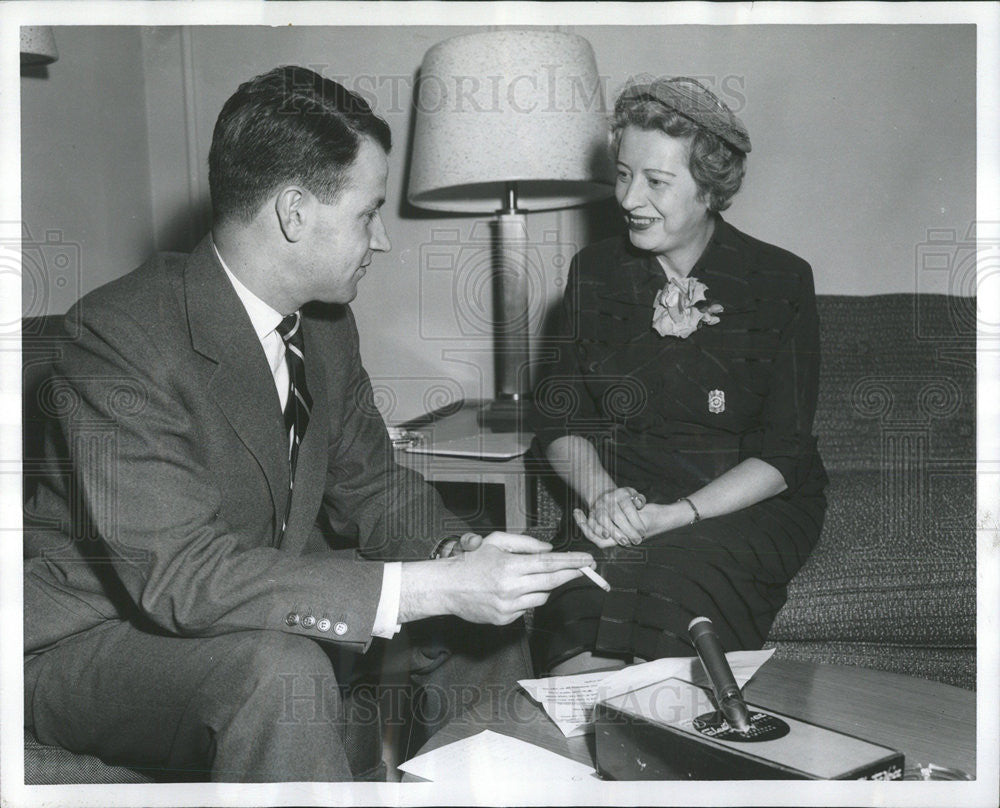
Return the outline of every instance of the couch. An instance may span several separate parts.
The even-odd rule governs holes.
[[[818,295],[821,336],[821,381],[814,429],[829,477],[827,514],[821,537],[812,554],[788,587],[788,599],[772,625],[766,647],[776,647],[776,658],[855,665],[926,678],[974,690],[976,673],[976,300],[931,294],[891,294],[872,297]],[[538,493],[539,525],[532,533],[544,539],[553,537],[566,495],[550,480],[543,480]]]
[[[767,638],[779,657],[856,665],[926,678],[969,689],[976,686],[976,299],[925,295],[886,295],[866,298],[821,297],[821,383],[815,429],[829,478],[827,515],[819,543],[790,586],[788,600],[778,615]]]
[[[821,380],[815,428],[830,480],[826,521],[818,546],[788,588],[788,600],[776,618],[767,641],[778,657],[857,665],[922,677],[974,689],[976,655],[975,426],[976,300],[935,295],[894,294],[866,297],[818,296],[821,331]],[[33,470],[41,453],[41,425],[56,393],[44,379],[65,338],[55,318],[40,318],[23,322],[24,496],[31,494]],[[135,771],[106,766],[96,759],[41,745],[26,731],[26,778],[28,782],[139,782],[149,779]],[[541,477],[536,535],[551,538],[560,519],[560,506]]]

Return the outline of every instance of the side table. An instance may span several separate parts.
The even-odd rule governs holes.
[[[480,402],[467,402],[459,408],[421,417],[401,426],[407,430],[419,433],[422,439],[412,452],[400,447],[396,452],[396,462],[420,473],[430,482],[447,482],[477,484],[500,484],[504,492],[505,529],[510,532],[521,533],[529,527],[532,510],[531,486],[525,456],[533,437],[531,432],[494,432],[479,424]]]

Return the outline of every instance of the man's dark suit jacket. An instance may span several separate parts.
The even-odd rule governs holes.
[[[307,309],[303,324],[308,387],[315,403],[299,455],[288,529],[280,534],[289,489],[287,435],[273,378],[250,320],[206,238],[191,255],[164,254],[78,302],[81,333],[57,363],[46,404],[54,415],[46,449],[49,467],[26,511],[24,595],[25,653],[37,652],[113,620],[130,619],[153,630],[188,637],[257,629],[290,632],[367,649],[380,593],[384,560],[426,559],[441,538],[463,531],[422,478],[396,464],[361,361],[354,317],[346,305]],[[289,615],[313,616],[317,623],[307,627]],[[369,560],[361,560],[357,551],[331,549],[353,545]]]

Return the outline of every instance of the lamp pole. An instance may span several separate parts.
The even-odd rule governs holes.
[[[529,348],[529,278],[527,263],[527,224],[525,212],[517,207],[517,183],[508,181],[505,185],[505,197],[502,201],[503,206],[497,213],[497,260],[495,265],[496,361],[496,394],[498,399],[517,402],[530,397]]]

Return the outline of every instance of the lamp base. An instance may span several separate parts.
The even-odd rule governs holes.
[[[530,431],[529,421],[534,410],[532,401],[526,397],[519,398],[499,398],[488,402],[484,402],[478,414],[477,419],[480,426],[489,428],[493,432],[525,432]]]

